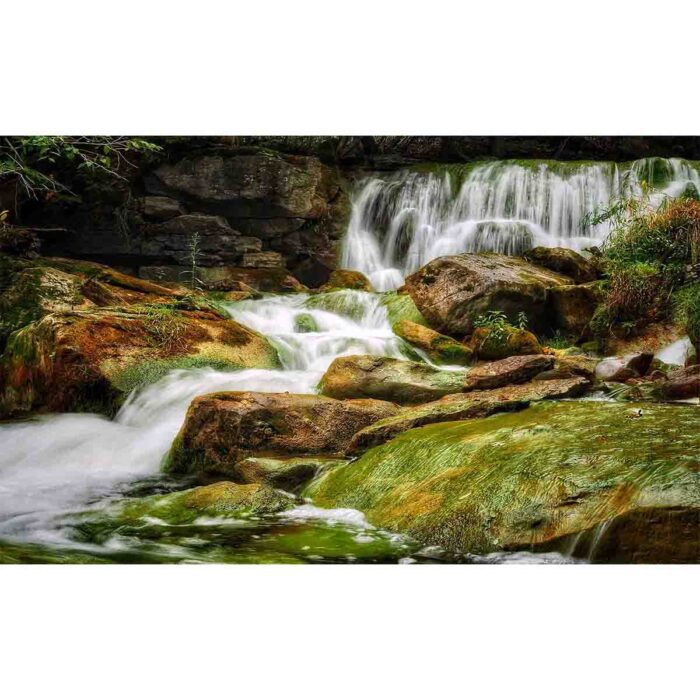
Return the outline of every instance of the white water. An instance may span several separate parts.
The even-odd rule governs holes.
[[[534,246],[563,246],[579,250],[603,243],[609,232],[608,222],[593,226],[584,223],[586,214],[606,205],[621,195],[641,195],[644,182],[663,183],[651,196],[652,203],[659,204],[664,197],[679,196],[690,182],[700,192],[700,172],[698,164],[678,159],[652,158],[624,165],[609,163],[550,163],[533,161],[526,165],[504,161],[477,165],[467,170],[460,188],[456,191],[454,170],[445,169],[442,175],[403,171],[390,176],[369,178],[362,183],[354,198],[350,224],[343,245],[341,266],[366,273],[376,290],[383,291],[399,288],[406,276],[436,257],[460,253],[491,251],[516,255]]]
[[[333,297],[352,305],[355,318],[317,309],[305,309],[307,295],[271,297],[259,301],[231,304],[229,310],[232,316],[246,325],[266,335],[280,351],[283,367],[279,370],[254,369],[226,372],[204,369],[176,370],[157,382],[131,395],[114,420],[91,414],[69,414],[48,416],[24,422],[0,425],[0,538],[39,542],[56,542],[64,537],[57,523],[67,512],[84,508],[86,504],[119,495],[131,482],[155,475],[184,418],[188,405],[195,396],[221,390],[243,390],[271,392],[315,393],[317,382],[335,357],[355,353],[366,353],[402,357],[400,340],[392,333],[385,311],[376,295],[355,291],[334,293]],[[318,326],[318,333],[298,333],[294,331],[294,320],[301,313],[308,313]]]

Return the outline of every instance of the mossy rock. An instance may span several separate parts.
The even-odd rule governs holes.
[[[450,337],[436,332],[420,324],[405,319],[395,323],[392,327],[393,332],[404,340],[422,351],[432,360],[438,363],[464,366],[470,364],[473,354],[470,348]]]
[[[490,360],[496,360],[519,355],[534,355],[542,353],[542,349],[536,336],[529,331],[506,325],[498,329],[482,327],[476,329],[470,338],[470,348],[476,358]]]
[[[405,320],[427,327],[429,327],[428,323],[422,315],[409,295],[404,293],[388,292],[382,295],[381,303],[386,308],[389,321],[392,326]]]
[[[386,444],[371,449],[351,465],[336,467],[315,480],[304,492],[320,506],[358,508],[374,525],[409,534],[428,545],[436,545],[452,551],[476,553],[528,549],[566,551],[598,561],[633,562],[700,562],[697,525],[700,514],[700,434],[696,407],[659,405],[639,407],[603,402],[542,402],[520,412],[500,414],[482,419],[433,425],[404,432]]]
[[[298,333],[307,333],[318,332],[318,326],[313,316],[308,313],[301,313],[296,316],[294,320],[294,330]]]
[[[367,306],[367,293],[355,290],[340,290],[342,291],[324,292],[312,295],[304,302],[304,306],[308,309],[315,309],[329,312],[344,316],[356,321],[360,321],[364,316]]]
[[[338,269],[331,272],[328,282],[320,288],[321,292],[335,291],[341,289],[347,289],[365,291],[370,292],[374,291],[369,280],[363,273],[354,270]]]
[[[172,369],[211,366],[219,369],[270,368],[280,367],[276,351],[265,338],[230,319],[224,320],[217,314],[203,311],[189,312],[161,306],[142,306],[129,309],[98,309],[50,314],[13,333],[0,360],[0,415],[16,415],[34,410],[99,412],[112,415],[133,388],[155,381]]]

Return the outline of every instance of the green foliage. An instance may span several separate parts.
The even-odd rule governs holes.
[[[186,327],[179,313],[172,304],[153,304],[146,307],[146,318],[145,327],[153,344],[161,349],[169,351],[184,349],[185,345],[184,334]]]
[[[666,199],[657,210],[652,208],[646,196],[639,199],[625,199],[615,202],[605,211],[590,217],[591,224],[611,220],[612,231],[603,249],[603,257],[607,278],[604,288],[605,298],[597,310],[591,322],[591,329],[598,338],[604,338],[613,333],[630,336],[649,323],[667,318],[672,308],[671,297],[688,282],[688,268],[700,261],[700,202],[688,198]]]
[[[526,330],[528,323],[527,315],[522,311],[518,313],[515,324],[511,324],[504,312],[491,310],[475,318],[473,326],[476,328],[485,328],[489,330],[488,339],[497,342],[506,342],[515,330]]]
[[[125,179],[125,173],[133,167],[133,156],[159,153],[162,147],[143,139],[130,137],[92,136],[30,136],[26,137],[3,137],[0,141],[0,181],[13,179],[17,181],[24,196],[36,200],[40,195],[49,196],[58,192],[72,192],[65,180],[77,176],[92,178],[99,176]]]
[[[700,282],[686,286],[676,295],[675,306],[676,318],[682,325],[696,349],[700,350]]]

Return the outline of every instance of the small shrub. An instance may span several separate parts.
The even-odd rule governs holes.
[[[174,306],[166,304],[155,304],[147,306],[145,327],[154,345],[161,349],[169,351],[183,350],[187,347],[184,337],[185,324]]]

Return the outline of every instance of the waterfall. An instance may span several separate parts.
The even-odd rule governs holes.
[[[690,184],[700,193],[700,164],[678,159],[649,158],[626,164],[602,163],[573,163],[546,161],[500,161],[460,166],[436,166],[432,173],[418,170],[401,171],[389,176],[372,176],[361,182],[354,196],[351,218],[342,248],[341,267],[364,272],[378,291],[387,291],[399,287],[406,276],[436,257],[467,252],[493,251],[515,256],[534,246],[563,246],[579,250],[602,243],[610,232],[608,222],[592,225],[584,217],[621,196],[640,196],[646,185],[652,188],[651,202],[658,205],[664,197],[678,197]]]

